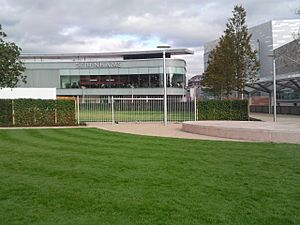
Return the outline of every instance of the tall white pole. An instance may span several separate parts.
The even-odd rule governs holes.
[[[78,126],[80,123],[80,100],[78,95],[77,97],[77,120]]]
[[[194,101],[194,120],[197,121],[197,97],[195,94]]]
[[[133,88],[134,88],[132,84],[131,89],[132,101],[133,104]]]
[[[273,111],[274,109],[273,114],[273,122],[276,122],[277,120],[277,111],[275,110],[277,110],[276,106],[277,108],[277,100],[276,91],[277,93],[276,88],[276,70],[275,55],[273,57]]]
[[[182,99],[184,99],[185,91],[185,85],[186,81],[184,73],[182,79],[183,80],[182,85]]]
[[[170,48],[170,46],[166,45],[160,45],[162,46],[158,46],[156,47],[162,49],[163,57],[163,77],[164,83],[163,81],[164,85],[164,124],[166,127],[167,123],[167,82],[166,65],[166,49]]]
[[[166,127],[167,123],[167,84],[166,67],[166,52],[164,48],[163,53],[163,71],[164,87],[164,124]]]
[[[113,126],[115,124],[115,120],[114,107],[114,96],[111,96],[111,108],[112,122]]]

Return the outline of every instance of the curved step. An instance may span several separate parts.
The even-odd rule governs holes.
[[[182,123],[182,130],[187,132],[210,136],[217,137],[233,139],[247,140],[252,141],[272,142],[281,143],[291,143],[300,144],[300,126],[294,125],[286,125],[270,122],[243,121],[188,121]]]

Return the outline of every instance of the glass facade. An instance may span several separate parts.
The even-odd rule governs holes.
[[[300,99],[300,90],[299,92],[295,91],[288,91],[284,92],[281,92],[277,93],[277,99],[282,100],[287,100]]]
[[[160,58],[151,58],[151,54],[145,58],[129,59],[125,56],[116,60],[113,58],[108,58],[104,57],[97,60],[93,59],[93,53],[90,58],[84,58],[80,55],[76,58],[71,58],[71,56],[57,55],[58,56],[48,55],[44,55],[45,59],[36,60],[34,57],[30,62],[26,62],[26,66],[25,75],[29,78],[27,83],[22,87],[50,87],[57,88],[58,95],[64,96],[91,95],[95,96],[100,95],[105,95],[126,96],[134,94],[140,96],[159,96],[163,95],[163,88],[164,84],[163,73],[163,60]],[[166,58],[166,67],[168,95],[183,95],[186,78],[186,62],[182,59],[176,59]],[[47,59],[57,56],[56,60]],[[66,56],[70,60],[61,60]]]
[[[61,76],[60,79],[61,84],[61,88],[80,88],[80,76]]]
[[[132,88],[130,87],[139,88],[154,88],[163,87],[163,74],[137,74],[139,75],[133,74],[135,75],[82,75],[68,76],[64,75],[60,76],[60,80],[61,88],[65,89],[66,88],[83,88],[81,87],[90,88]],[[167,87],[182,88],[185,83],[185,74],[167,74]]]

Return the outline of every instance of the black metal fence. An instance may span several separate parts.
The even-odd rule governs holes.
[[[287,114],[296,115],[300,115],[300,106],[277,106],[276,108],[277,114]],[[269,110],[272,110],[271,111],[270,113],[273,113],[273,107],[271,107],[271,109],[269,109],[269,106],[250,106],[250,112],[257,113],[269,113]]]

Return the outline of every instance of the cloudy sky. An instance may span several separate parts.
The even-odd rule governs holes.
[[[222,34],[227,19],[231,17],[233,6],[241,3],[247,11],[247,23],[249,27],[274,19],[285,19],[300,18],[295,13],[300,4],[299,0],[246,0],[242,1],[232,0],[110,0],[0,0],[0,23],[11,41],[15,42],[22,48],[24,53],[36,53],[41,52],[52,53],[75,52],[98,52],[153,49],[160,44],[168,44],[174,47],[180,47],[189,48],[195,50],[195,55],[186,57],[190,75],[198,74],[203,72],[203,43],[216,39]]]

